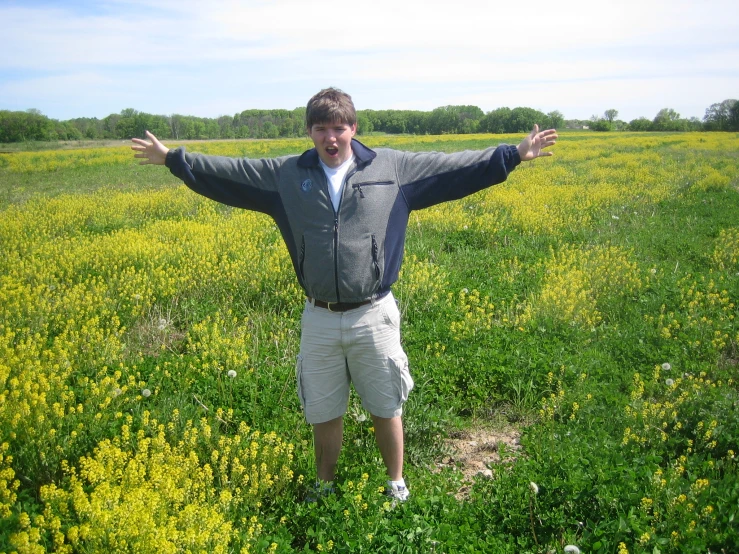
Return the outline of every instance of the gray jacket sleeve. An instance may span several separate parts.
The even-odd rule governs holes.
[[[175,176],[179,178],[190,188],[201,195],[231,206],[254,210],[273,215],[275,206],[279,201],[278,189],[279,169],[282,161],[287,158],[261,159],[233,158],[192,153],[187,153],[183,146],[168,152],[165,164]]]
[[[506,144],[480,151],[467,151],[449,154],[434,152],[402,152],[398,161],[397,170],[402,192],[411,210],[422,209],[443,202],[461,198],[506,180],[509,173],[521,162],[517,147]]]

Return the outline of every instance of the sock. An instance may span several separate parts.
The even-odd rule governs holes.
[[[399,489],[401,488],[405,488],[406,486],[404,479],[404,478],[401,477],[401,479],[397,481],[387,481],[391,488],[394,484],[394,486]]]

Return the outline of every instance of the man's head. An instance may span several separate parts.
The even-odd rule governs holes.
[[[306,113],[306,125],[309,130],[315,123],[343,123],[351,126],[357,123],[356,111],[354,105],[350,96],[341,90],[334,88],[327,88],[320,91],[316,94],[308,101]]]
[[[337,167],[352,157],[351,140],[356,133],[356,112],[350,96],[342,91],[334,88],[329,88],[320,91],[310,99],[307,105],[306,116],[307,131],[314,144],[321,160],[330,167]]]

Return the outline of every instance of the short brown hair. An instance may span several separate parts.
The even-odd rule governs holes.
[[[353,125],[357,123],[356,111],[350,95],[336,88],[327,88],[318,92],[308,101],[306,113],[306,125],[309,130],[314,124],[321,123],[341,123],[349,125]]]

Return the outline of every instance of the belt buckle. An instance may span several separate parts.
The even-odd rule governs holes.
[[[339,312],[334,312],[331,307],[333,303],[335,305],[340,303],[336,302],[328,302],[326,303],[328,311],[333,313],[337,313]]]

